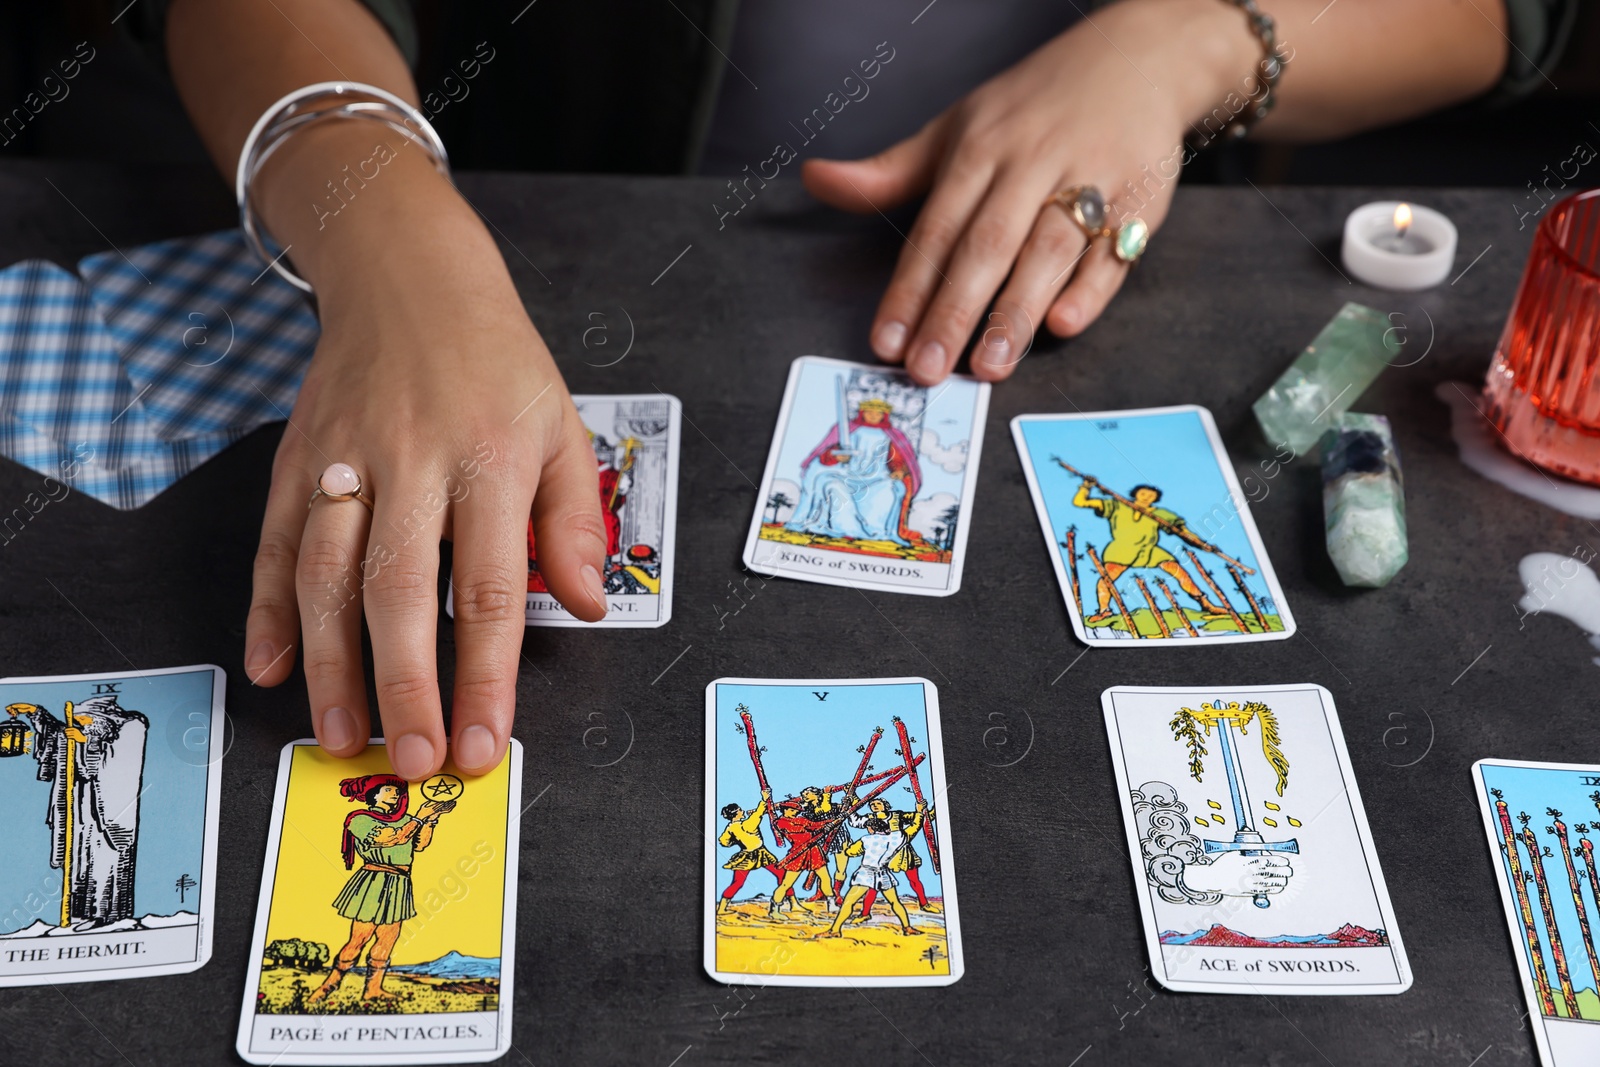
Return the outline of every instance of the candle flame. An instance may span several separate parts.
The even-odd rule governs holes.
[[[1402,202],[1396,207],[1393,217],[1394,228],[1399,235],[1403,237],[1411,226],[1413,219],[1412,209],[1409,204]]]

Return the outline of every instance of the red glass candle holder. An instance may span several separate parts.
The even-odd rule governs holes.
[[[1557,474],[1600,485],[1600,188],[1572,195],[1550,208],[1539,223],[1518,292],[1487,377],[1485,391],[1491,417],[1517,455]]]

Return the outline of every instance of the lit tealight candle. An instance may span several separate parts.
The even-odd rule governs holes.
[[[1346,270],[1357,279],[1376,288],[1399,291],[1421,290],[1436,285],[1447,277],[1454,260],[1457,243],[1457,230],[1445,215],[1425,207],[1394,201],[1365,204],[1351,213],[1346,220],[1341,255]]]

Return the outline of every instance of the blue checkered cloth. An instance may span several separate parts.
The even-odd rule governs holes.
[[[39,473],[122,510],[138,507],[260,424],[288,417],[319,334],[316,321],[300,293],[260,265],[236,230],[86,257],[79,266],[83,279],[52,263],[26,260],[0,272],[0,452]],[[42,484],[46,497],[60,491],[49,481]]]
[[[240,230],[233,230],[196,237],[169,240],[132,249],[128,253],[104,252],[87,257],[78,264],[159,437],[171,440],[286,419],[293,406],[305,369],[320,332],[303,294],[267,268],[247,246]]]

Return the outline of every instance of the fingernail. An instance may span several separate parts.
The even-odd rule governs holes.
[[[320,735],[325,749],[342,750],[351,746],[356,740],[356,725],[352,714],[342,707],[335,706],[326,710],[322,718]]]
[[[996,342],[983,344],[983,361],[994,366],[1005,366],[1009,360],[1011,349],[1009,340],[1003,334]]]
[[[945,372],[945,349],[939,342],[931,341],[924,344],[911,359],[908,369],[927,378],[940,378]]]
[[[598,606],[604,609],[606,606],[604,589],[599,572],[593,565],[586,564],[582,567],[580,572],[587,596]]]
[[[246,665],[247,674],[251,676],[252,680],[273,663],[274,652],[272,643],[268,640],[262,640],[255,645],[247,658]]]
[[[496,743],[492,732],[485,726],[476,724],[467,727],[462,732],[456,746],[456,764],[464,768],[481,768],[487,766],[494,757]]]
[[[435,764],[435,755],[432,743],[425,737],[419,734],[405,734],[393,741],[389,747],[390,756],[392,765],[397,774],[408,779],[416,779],[424,776],[432,770]]]
[[[897,321],[889,321],[880,326],[874,335],[873,346],[875,353],[881,358],[891,359],[899,356],[905,341],[906,329],[905,325]]]
[[[1067,332],[1077,328],[1079,320],[1079,313],[1076,307],[1072,305],[1068,305],[1063,307],[1059,314],[1059,318],[1062,325]]]

